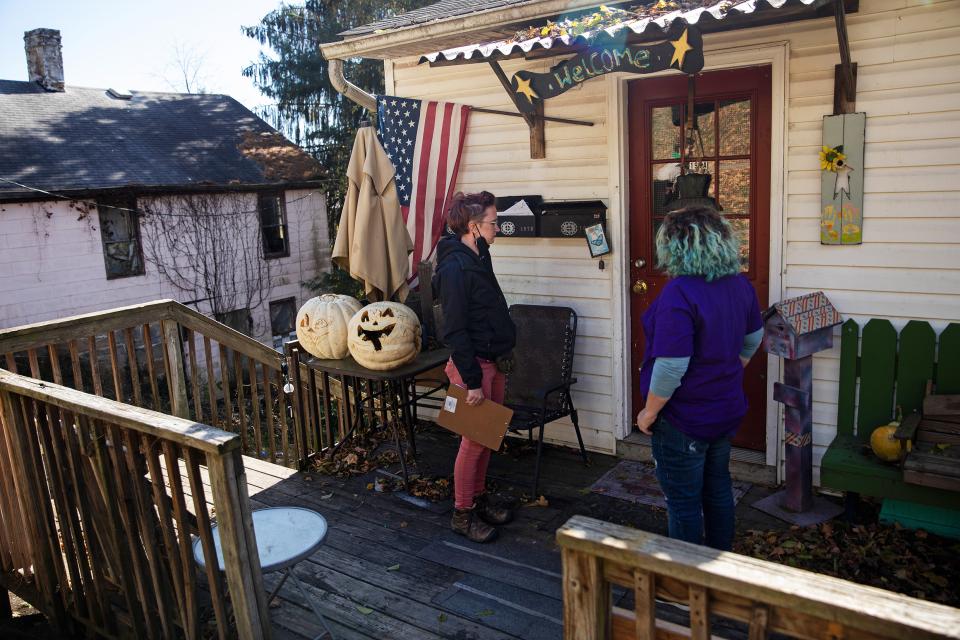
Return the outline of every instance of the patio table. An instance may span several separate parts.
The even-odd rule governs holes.
[[[327,624],[315,600],[305,588],[293,570],[294,566],[317,551],[323,543],[329,528],[324,517],[315,511],[299,507],[270,507],[251,512],[261,569],[264,574],[277,571],[283,572],[283,577],[268,598],[268,606],[277,596],[287,578],[292,578],[303,597],[309,605],[325,630],[324,634],[318,635],[314,640],[328,636],[332,640],[334,636]],[[218,524],[211,528],[219,571],[225,569]],[[194,540],[194,557],[200,568],[206,568],[206,563],[200,538]]]
[[[313,414],[322,424],[309,425],[314,428],[325,430],[329,442],[333,442],[333,422],[331,418],[330,377],[336,377],[344,391],[343,416],[346,432],[334,448],[334,452],[363,424],[366,414],[378,419],[381,425],[391,428],[401,465],[404,483],[408,482],[409,476],[400,434],[404,431],[410,451],[416,459],[416,446],[414,429],[417,419],[417,402],[445,387],[445,382],[433,381],[428,390],[417,394],[416,377],[448,361],[451,351],[445,348],[423,351],[411,362],[391,370],[381,371],[369,369],[359,364],[351,357],[336,360],[311,357],[302,350],[295,340],[286,345],[288,356],[307,367],[311,388],[322,390],[322,394],[311,393],[309,400],[313,405]],[[297,389],[301,389],[300,368],[294,366],[290,378]],[[302,424],[306,424],[306,413],[303,401],[299,402]],[[323,406],[316,406],[319,401]]]

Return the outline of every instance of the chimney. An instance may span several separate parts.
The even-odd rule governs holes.
[[[64,92],[64,77],[61,47],[61,38],[59,30],[42,28],[29,31],[24,34],[25,48],[28,68],[29,80],[37,83],[46,90],[52,92]]]

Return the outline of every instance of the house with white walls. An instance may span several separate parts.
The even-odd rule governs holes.
[[[178,300],[268,344],[276,344],[292,332],[296,311],[309,294],[303,283],[331,268],[323,167],[231,97],[223,95],[193,95],[76,87],[64,82],[60,34],[56,30],[38,29],[25,34],[28,81],[0,79],[0,329],[165,298]]]
[[[647,10],[609,21],[602,14],[635,9],[636,3],[598,3],[594,0],[475,1],[441,2],[342,33],[342,40],[321,45],[335,83],[346,96],[372,107],[372,98],[344,77],[342,61],[359,57],[384,60],[387,95],[472,105],[456,189],[466,191],[488,190],[499,196],[539,195],[546,201],[603,202],[609,255],[593,258],[583,237],[501,237],[492,249],[494,264],[508,301],[571,306],[579,314],[574,395],[588,449],[641,457],[649,456],[648,440],[631,427],[639,404],[636,376],[644,344],[638,318],[664,281],[654,266],[653,233],[665,210],[662,192],[686,157],[712,176],[711,193],[743,237],[744,267],[764,305],[822,290],[846,321],[889,320],[898,332],[910,319],[928,322],[937,336],[960,315],[960,4],[957,0],[766,0],[644,3]],[[754,478],[782,481],[784,472],[784,410],[774,397],[774,384],[782,378],[782,359],[760,355],[748,368],[746,382],[751,411],[734,442],[733,469]],[[826,116],[865,113],[862,165],[852,167],[862,183],[862,215],[857,242],[833,242],[833,223],[824,217],[823,185],[836,181],[819,164]],[[840,340],[813,357],[813,480],[819,484],[820,459],[837,434]],[[655,52],[664,42],[677,44],[659,68],[635,64],[637,51]],[[547,440],[576,446],[571,424],[550,426]],[[686,73],[675,63],[690,49],[702,51],[702,67]],[[690,130],[696,130],[693,158],[686,152]],[[694,30],[703,38],[699,49],[693,46]]]

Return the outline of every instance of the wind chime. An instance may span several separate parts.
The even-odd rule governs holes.
[[[702,134],[696,117],[695,95],[695,75],[689,74],[687,83],[688,89],[686,111],[684,152],[680,162],[680,173],[674,181],[672,198],[666,204],[669,211],[691,206],[706,206],[718,211],[723,210],[716,199],[708,195],[713,175],[706,171],[707,161],[690,161],[695,154],[699,145],[699,158],[705,157]]]

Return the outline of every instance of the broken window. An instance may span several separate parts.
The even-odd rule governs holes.
[[[136,209],[136,200],[133,196],[107,199],[102,198],[98,200],[98,211],[107,278],[112,279],[145,274],[139,228],[139,219]]]
[[[260,217],[261,233],[263,240],[264,258],[273,258],[289,256],[289,242],[283,192],[268,192],[259,194],[258,199],[258,208]]]
[[[287,335],[295,331],[296,305],[295,298],[290,298],[270,302],[269,306],[271,323],[272,335]]]
[[[273,345],[275,349],[282,352],[284,342],[296,339],[296,333],[295,323],[297,312],[296,301],[294,297],[270,302],[269,308],[273,341]]]
[[[253,322],[252,316],[248,307],[215,314],[216,321],[248,336],[252,336]]]

